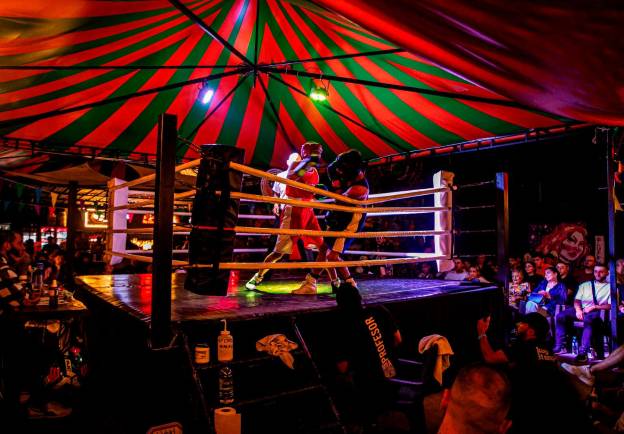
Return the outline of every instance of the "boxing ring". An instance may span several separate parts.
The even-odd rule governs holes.
[[[127,213],[154,214],[165,200],[158,201],[159,194],[136,189],[141,185],[156,180],[155,186],[159,189],[158,173],[130,181],[112,180],[109,186],[107,257],[113,265],[123,260],[148,263],[168,253],[170,262],[167,270],[153,270],[152,274],[81,276],[77,281],[85,291],[152,328],[155,314],[155,300],[158,284],[169,285],[155,275],[172,276],[168,293],[167,320],[175,322],[213,320],[222,318],[243,319],[269,315],[298,315],[306,312],[330,310],[336,308],[328,281],[320,284],[316,296],[289,295],[300,280],[274,280],[262,284],[262,292],[244,290],[244,274],[262,268],[277,270],[302,270],[318,267],[369,267],[436,261],[441,272],[452,266],[452,207],[453,173],[439,172],[433,176],[432,188],[372,194],[365,200],[357,200],[243,165],[231,158],[217,158],[209,153],[203,157],[169,169],[172,175],[185,173],[197,178],[196,184],[178,182],[177,191],[170,187],[169,219],[155,218],[154,228],[127,228]],[[265,249],[235,249],[232,241],[234,237],[267,236],[271,235],[308,236],[327,236],[355,238],[433,237],[435,252],[349,251],[344,253],[374,256],[381,259],[354,260],[350,259],[338,262],[287,261],[274,263],[232,261],[232,257],[238,253],[266,253]],[[287,204],[324,211],[328,210],[367,214],[368,218],[420,214],[434,214],[434,230],[341,232],[288,229],[245,225],[249,219],[271,223],[275,217],[270,215],[248,215],[238,212],[238,206],[232,207],[233,203]],[[401,303],[452,294],[483,291],[484,285],[436,280],[387,278],[362,280],[358,286],[365,304]],[[257,177],[268,182],[279,182],[321,196],[322,200],[306,201],[240,192],[242,175]],[[189,249],[158,250],[157,234],[164,232],[163,226],[176,236],[191,236]],[[127,250],[126,245],[128,235],[154,233],[154,250]],[[389,202],[428,196],[433,196],[433,206],[387,206]],[[211,256],[206,259],[206,250],[193,256],[194,236],[202,246],[209,245]],[[212,208],[218,208],[204,202],[206,195],[227,205],[216,214]],[[214,166],[217,159],[220,166],[215,170],[222,173],[217,178],[206,175],[206,166]],[[191,223],[173,223],[173,215],[191,216]],[[198,288],[188,282],[193,273],[201,273],[194,279],[209,287]],[[174,255],[188,255],[189,260],[173,259]],[[233,176],[236,180],[233,186],[227,185]],[[200,208],[209,216],[196,212]]]

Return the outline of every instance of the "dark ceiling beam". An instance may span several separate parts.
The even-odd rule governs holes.
[[[333,108],[327,103],[320,103],[319,105],[324,108],[334,113],[340,117],[375,135],[384,141],[390,144],[399,149],[404,147],[391,139],[378,132],[375,131],[368,127],[364,124],[354,119],[349,116],[344,114]],[[309,97],[306,93],[286,82],[276,75],[270,74],[271,77],[275,80],[286,86],[290,89],[302,95],[302,96]]]
[[[101,65],[87,66],[62,66],[54,65],[46,66],[36,65],[32,66],[28,65],[21,65],[17,66],[7,65],[0,65],[0,70],[31,70],[54,71],[75,71],[90,70],[126,70],[130,71],[139,70],[183,70],[220,69],[248,65],[198,65],[194,66],[190,65],[162,65],[158,66],[154,65],[115,65],[105,66]]]
[[[16,126],[55,116],[93,108],[151,94],[174,89],[197,83],[206,82],[241,73],[241,69],[238,68],[232,71],[206,76],[183,82],[166,85],[116,97],[63,109],[54,110],[43,113],[4,121],[0,121],[0,128]]]
[[[260,4],[260,0],[256,0],[256,6],[255,27],[254,52],[254,64],[256,65],[258,64],[259,56],[258,50],[259,34],[259,22]]]
[[[269,92],[261,76],[258,76],[258,80],[260,83],[271,108],[275,118],[278,125],[281,129],[287,142],[293,150],[297,149],[291,140],[280,118],[277,110],[274,105]]]
[[[172,5],[196,24],[206,33],[211,37],[220,43],[228,50],[246,64],[250,66],[254,64],[244,55],[225,39],[218,34],[213,28],[206,24],[203,20],[187,7],[179,0],[168,0]]]
[[[332,56],[328,56],[304,59],[300,60],[290,60],[263,65],[258,66],[266,66],[270,67],[285,66],[297,64],[326,61],[346,59],[362,57],[368,57],[384,55],[391,54],[395,54],[405,52],[405,50],[398,48],[394,49],[383,50],[346,54]]]
[[[265,66],[258,66],[259,70],[266,73],[285,74],[303,77],[308,77],[316,79],[324,79],[329,81],[333,81],[349,83],[366,86],[411,92],[427,95],[464,100],[511,107],[534,110],[530,108],[512,101],[481,97],[455,93],[438,91],[434,90],[402,85],[344,77],[291,69],[289,68],[280,68]]]

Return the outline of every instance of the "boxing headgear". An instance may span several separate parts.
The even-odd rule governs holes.
[[[319,158],[322,153],[322,147],[318,142],[309,141],[304,143],[301,147],[301,157],[304,159],[308,157],[314,157]]]
[[[360,171],[364,169],[364,164],[360,152],[352,149],[338,155],[334,161],[328,167],[328,174],[332,180],[340,180],[343,185],[355,179],[358,175]]]

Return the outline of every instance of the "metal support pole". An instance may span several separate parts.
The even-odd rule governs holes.
[[[74,269],[74,263],[76,259],[75,250],[76,233],[77,233],[79,223],[77,203],[78,183],[75,181],[69,181],[68,202],[67,229],[66,250],[67,248],[67,259],[68,275],[73,277]],[[72,290],[74,285],[73,278],[67,280]]]
[[[154,235],[152,275],[152,291],[151,340],[152,348],[162,348],[167,346],[171,339],[171,285],[173,234],[173,217],[177,131],[177,117],[169,114],[160,114],[158,122],[157,164],[155,184],[156,188],[154,210]]]
[[[496,199],[497,223],[497,261],[499,268],[497,279],[504,284],[505,290],[508,286],[508,263],[507,259],[509,255],[509,199],[508,172],[500,172],[496,174]]]
[[[617,324],[618,302],[617,277],[615,267],[616,254],[615,247],[615,214],[614,191],[614,161],[613,157],[614,147],[614,132],[612,128],[604,127],[596,127],[596,136],[597,144],[604,146],[606,151],[606,171],[607,193],[608,240],[608,248],[607,246],[609,275],[611,295],[610,324],[611,322],[611,345],[613,351],[617,346]]]

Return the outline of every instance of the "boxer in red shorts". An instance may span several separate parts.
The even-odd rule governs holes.
[[[301,161],[293,161],[288,168],[287,178],[315,187],[319,182],[319,175],[315,167],[319,163],[322,150],[322,146],[315,142],[305,142],[301,148]],[[321,230],[313,208],[296,207],[286,203],[280,217],[280,228],[289,229]],[[297,242],[298,237],[287,235],[279,235],[273,251],[265,258],[264,262],[271,263],[277,262],[286,255],[292,253],[293,244]],[[294,187],[286,186],[285,194],[287,198],[297,200],[310,201],[314,200],[314,194]],[[245,287],[250,290],[255,290],[261,283],[269,269],[261,269],[246,283]],[[306,237],[306,242],[321,246],[323,242],[322,237]]]

